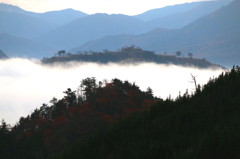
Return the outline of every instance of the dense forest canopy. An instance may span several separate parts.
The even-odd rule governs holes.
[[[114,79],[110,82],[103,81],[97,82],[95,78],[87,78],[82,80],[79,88],[75,91],[68,89],[64,92],[65,96],[61,99],[52,98],[49,105],[45,104],[26,117],[21,117],[19,121],[15,126],[11,127],[3,120],[0,127],[0,151],[1,157],[11,159],[17,158],[24,159],[47,159],[91,158],[189,158],[210,159],[214,158],[223,159],[227,158],[236,159],[240,157],[240,149],[239,145],[240,141],[240,115],[240,91],[240,67],[234,67],[232,70],[221,74],[218,78],[210,80],[206,85],[202,86],[196,85],[195,93],[191,94],[187,91],[175,99],[169,98],[165,100],[154,97],[151,88],[143,91],[134,83]]]
[[[69,87],[64,93],[65,95],[63,99],[59,99],[53,98],[50,102],[51,105],[43,104],[39,109],[35,109],[34,112],[26,117],[21,117],[19,121],[15,126],[11,128],[3,121],[1,128],[1,136],[4,140],[3,147],[13,147],[17,154],[21,154],[22,158],[44,158],[50,154],[55,153],[69,146],[77,141],[80,141],[93,132],[106,127],[120,120],[127,118],[129,115],[141,112],[152,104],[155,99],[150,88],[146,91],[142,91],[134,84],[124,81],[124,82],[118,79],[114,79],[110,82],[101,82],[97,83],[95,78],[87,78],[82,81],[77,91],[72,91]],[[13,154],[9,153],[11,151],[5,151],[2,153],[6,154],[6,158],[10,158]]]

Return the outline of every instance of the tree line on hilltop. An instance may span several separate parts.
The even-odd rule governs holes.
[[[196,84],[196,88],[195,92],[191,94],[187,91],[175,99],[168,98],[164,100],[153,96],[153,91],[149,88],[145,91],[141,91],[135,83],[131,83],[117,79],[110,81],[97,82],[95,78],[87,78],[82,80],[79,88],[75,91],[68,89],[64,92],[65,96],[61,99],[54,98],[50,101],[50,105],[44,104],[26,117],[21,117],[17,124],[11,127],[3,120],[0,126],[0,150],[1,158],[13,159],[17,158],[22,159],[66,159],[89,158],[97,158],[101,159],[112,158],[141,159],[149,158],[153,159],[158,158],[168,159],[183,158],[210,159],[214,158],[223,159],[238,159],[240,156],[240,115],[240,90],[240,67],[234,67],[232,70],[221,74],[218,78],[210,79],[206,85],[202,86]]]
[[[46,64],[50,64],[58,62],[58,63],[65,62],[79,61],[80,62],[89,62],[104,63],[102,64],[109,63],[138,63],[149,62],[161,64],[172,64],[184,66],[194,66],[202,68],[206,68],[211,67],[221,68],[221,66],[214,64],[211,63],[205,59],[203,59],[193,58],[194,54],[190,52],[185,56],[181,51],[177,51],[174,55],[168,55],[166,51],[164,54],[156,54],[155,52],[151,51],[142,50],[142,49],[135,46],[130,46],[128,47],[124,47],[116,51],[113,51],[105,50],[101,52],[96,52],[92,51],[86,52],[79,52],[75,54],[69,53],[68,54],[65,50],[61,50],[56,53],[53,57],[43,59],[42,62]]]

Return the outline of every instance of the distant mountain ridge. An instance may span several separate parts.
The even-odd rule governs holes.
[[[106,49],[116,49],[122,47],[131,45],[135,45],[148,50],[153,50],[157,52],[176,52],[177,50],[187,52],[192,52],[200,58],[205,58],[209,59],[214,62],[223,64],[224,65],[228,65],[239,64],[240,54],[239,55],[240,49],[239,43],[240,31],[240,24],[239,20],[240,10],[240,1],[234,1],[229,5],[220,9],[213,13],[209,15],[205,16],[181,29],[174,30],[170,30],[156,29],[148,33],[136,36],[128,35],[122,35],[105,37],[94,41],[89,42],[73,50],[91,50],[96,51]]]
[[[86,16],[87,16],[87,14],[80,11],[75,10],[71,9],[67,9],[55,11],[51,11],[42,13],[38,13],[27,11],[24,10],[19,7],[7,4],[1,3],[0,4],[0,11],[2,11],[10,13],[20,14],[33,17],[33,18],[37,18],[47,22],[58,26],[66,24],[78,18],[80,18]]]
[[[39,18],[43,19],[47,21],[58,25],[59,26],[69,23],[79,18],[81,18],[87,16],[87,14],[80,11],[79,11],[72,9],[63,9],[65,10],[53,11],[46,12],[44,13],[34,15]]]
[[[0,22],[1,20],[0,27],[0,33],[3,32],[16,36],[22,37],[25,38],[35,38],[43,34],[56,27],[56,26],[41,19],[30,16],[23,14],[18,14],[18,13],[2,11],[0,9]]]
[[[160,18],[167,17],[173,15],[177,13],[180,13],[188,11],[191,9],[196,7],[205,2],[192,2],[190,3],[186,3],[175,5],[168,6],[160,8],[158,8],[146,11],[146,12],[136,15],[134,16],[142,20],[147,22],[150,21]]]
[[[7,56],[0,48],[0,59],[8,58],[7,57]]]
[[[31,40],[26,39],[13,36],[6,33],[0,33],[0,48],[7,52],[9,57],[19,57],[38,58],[42,58],[48,56],[51,54],[57,50],[55,50],[50,48],[46,46],[40,44]]]
[[[38,58],[42,58],[48,56],[56,51],[50,44],[45,45],[36,41],[36,38],[42,35],[59,26],[81,17],[86,16],[86,14],[82,12],[69,9],[64,10],[60,11],[55,11],[43,13],[37,13],[26,11],[16,6],[0,3],[0,48],[8,52],[10,57],[21,57]]]
[[[95,15],[90,15],[76,20],[72,22],[57,28],[46,34],[40,38],[39,37],[39,42],[43,42],[45,44],[52,44],[56,48],[65,49],[71,48],[84,43],[90,40],[99,38],[107,35],[130,34],[138,34],[146,32],[152,28],[137,18],[125,15],[117,14],[107,15],[109,14],[93,14]]]
[[[21,49],[8,48],[6,51],[10,49],[12,53],[18,56],[25,56],[27,52],[37,50],[26,48],[26,47],[35,43],[42,47],[49,48],[56,50],[76,48],[71,50],[86,49],[91,49],[92,41],[95,43],[101,38],[106,39],[107,36],[111,36],[120,35],[110,41],[106,41],[97,47],[95,45],[92,49],[101,48],[114,48],[114,50],[123,46],[135,44],[143,48],[148,45],[148,50],[153,50],[159,41],[152,42],[152,36],[157,38],[158,32],[161,32],[162,39],[169,36],[170,31],[166,30],[169,28],[181,27],[188,24],[207,13],[211,12],[230,2],[232,0],[220,0],[215,2],[196,2],[183,4],[152,10],[137,16],[117,15],[100,14],[88,15],[82,12],[70,9],[68,9],[43,13],[37,13],[26,11],[18,7],[0,3],[0,33],[5,33],[13,37],[18,37],[21,39],[25,39],[30,43],[21,47],[28,51],[23,55]],[[164,51],[168,50],[169,42],[174,44],[175,43],[174,39],[159,42],[167,44],[162,47]],[[141,20],[141,16],[150,17],[151,21]],[[30,56],[38,54],[32,52]],[[213,6],[213,4],[220,4],[217,6]],[[176,47],[171,47],[176,51]],[[145,37],[149,40],[144,41]],[[171,31],[171,36],[174,31]],[[48,51],[43,51],[47,54]],[[175,37],[176,40],[180,39]],[[156,29],[160,27],[162,29]],[[167,29],[163,29],[165,26]]]
[[[24,10],[21,8],[17,6],[5,3],[0,3],[0,11],[11,13],[13,13],[26,15],[30,16],[28,15],[38,14],[36,13]]]
[[[70,49],[83,44],[91,40],[95,40],[102,37],[106,36],[124,34],[142,34],[147,32],[156,28],[170,28],[181,27],[193,21],[202,16],[212,12],[223,6],[225,4],[230,3],[231,0],[222,0],[215,2],[198,2],[188,3],[166,7],[155,10],[151,10],[145,13],[135,16],[120,15],[112,14],[113,15],[105,14],[96,14],[83,17],[76,20],[72,22],[54,29],[37,40],[45,44],[52,44],[53,47],[60,49]],[[147,21],[145,17],[151,17],[153,21]],[[179,15],[178,11],[181,11],[182,15]],[[199,7],[199,9],[197,10],[194,9]]]
[[[174,14],[169,14],[168,16],[164,16],[157,18],[153,19],[150,21],[147,22],[151,25],[159,26],[162,28],[174,29],[181,28],[202,17],[212,13],[217,10],[231,3],[234,0],[220,0],[216,1],[194,2],[187,4],[189,3],[175,6],[177,7],[181,7],[182,5],[189,8],[187,10],[176,12],[172,13]],[[173,5],[172,8],[175,8]]]

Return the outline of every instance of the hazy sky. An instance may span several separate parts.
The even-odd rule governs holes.
[[[180,67],[169,65],[151,64],[151,63],[136,65],[121,65],[117,64],[101,65],[94,63],[74,63],[72,67],[68,68],[65,66],[46,67],[26,59],[8,59],[10,60],[0,61],[0,120],[4,119],[9,123],[14,124],[21,116],[25,116],[31,113],[35,108],[39,108],[44,103],[48,103],[53,97],[62,98],[63,94],[62,92],[69,88],[76,90],[79,85],[81,80],[88,77],[96,77],[96,79],[101,81],[105,79],[110,80],[114,78],[118,78],[122,80],[127,80],[131,82],[135,82],[142,90],[146,90],[148,86],[152,88],[155,96],[166,98],[171,94],[171,97],[175,97],[178,95],[180,90],[183,95],[187,88],[190,92],[194,90],[194,85],[191,81],[191,74],[195,75],[199,84],[204,84],[208,81],[210,77],[217,77],[223,70],[209,70]]]
[[[51,10],[59,10],[69,8],[71,8],[82,11],[89,14],[98,13],[108,13],[110,14],[115,13],[119,13],[123,14],[132,15],[138,14],[148,10],[156,8],[160,8],[164,6],[169,5],[177,4],[181,3],[197,1],[202,1],[200,0],[0,0],[0,2],[16,5],[24,9],[31,11],[39,12],[43,12]]]

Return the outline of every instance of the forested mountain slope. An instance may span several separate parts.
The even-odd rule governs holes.
[[[168,99],[166,101],[156,100],[154,105],[150,110],[146,111],[140,115],[131,117],[116,124],[112,127],[100,133],[96,134],[85,142],[80,142],[55,156],[50,157],[47,159],[66,159],[89,158],[96,158],[103,159],[110,158],[143,159],[149,158],[150,159],[184,159],[188,158],[203,159],[211,159],[215,158],[222,159],[238,159],[240,156],[240,115],[240,91],[240,67],[235,67],[230,72],[224,73],[217,78],[209,81],[209,83],[202,87],[198,87],[195,94],[190,95],[186,92],[183,96],[179,96],[176,100]]]
[[[67,89],[64,98],[60,99],[52,98],[50,105],[44,104],[26,117],[22,117],[16,125],[11,128],[3,121],[0,127],[0,153],[3,158],[14,159],[14,158],[25,159],[60,159],[95,158],[103,159],[107,158],[152,159],[159,158],[168,159],[183,158],[210,159],[214,158],[223,159],[238,159],[240,156],[240,147],[238,146],[240,142],[240,100],[240,67],[234,67],[231,71],[223,73],[216,79],[212,79],[204,86],[196,86],[195,93],[189,95],[188,91],[176,99],[169,98],[165,100],[154,97],[150,88],[146,91],[142,91],[134,84],[116,79],[114,79],[110,82],[99,82],[98,84],[94,78],[88,78],[81,81],[81,84],[77,92]]]

